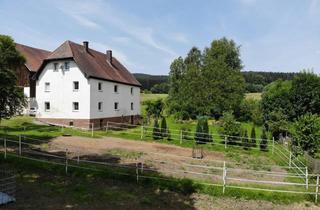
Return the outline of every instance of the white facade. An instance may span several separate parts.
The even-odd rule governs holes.
[[[114,82],[89,78],[87,79],[73,60],[61,60],[59,61],[53,61],[48,63],[40,74],[36,84],[36,91],[37,89],[36,99],[38,104],[37,118],[70,119],[94,119],[116,117],[135,115],[140,115],[140,87],[132,86]],[[69,68],[68,70],[59,67],[64,67],[66,61],[68,62]],[[78,90],[74,89],[74,82],[78,82]],[[117,86],[118,93],[114,91],[114,86]],[[115,109],[115,103],[118,103],[118,109]],[[50,109],[45,109],[48,108],[48,103],[50,103]],[[100,82],[101,90],[99,90],[99,84]],[[78,106],[78,110],[75,110],[76,106]],[[99,103],[101,108],[99,111]],[[57,70],[54,69],[56,65]]]

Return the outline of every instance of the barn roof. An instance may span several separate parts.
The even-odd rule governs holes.
[[[16,43],[16,49],[25,57],[26,61],[25,66],[30,70],[28,71],[36,72],[39,68],[41,65],[43,60],[49,56],[51,52],[41,49],[35,48],[28,46]]]

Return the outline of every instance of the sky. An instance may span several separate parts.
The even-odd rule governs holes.
[[[210,46],[212,41],[224,37],[234,40],[241,48],[241,57],[245,70],[262,71],[298,72],[304,69],[311,69],[316,73],[320,74],[320,0],[188,0],[63,0],[0,0],[0,34],[9,35],[18,43],[49,50],[54,50],[67,39],[79,43],[89,40],[89,47],[104,52],[108,49],[113,50],[113,55],[121,61],[131,72],[151,74],[168,74],[171,62],[180,55],[184,57],[193,46],[203,49]]]

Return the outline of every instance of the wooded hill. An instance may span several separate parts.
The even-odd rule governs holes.
[[[264,86],[271,83],[272,82],[280,79],[283,80],[292,80],[294,76],[298,74],[299,73],[295,73],[273,72],[251,71],[243,71],[242,73],[245,79],[246,85],[246,91],[249,92],[261,92]],[[158,84],[167,83],[169,79],[169,75],[152,75],[140,73],[134,73],[134,75],[138,81],[142,84],[142,89],[145,90],[150,90],[153,86]],[[165,93],[167,92],[163,92],[161,93]]]

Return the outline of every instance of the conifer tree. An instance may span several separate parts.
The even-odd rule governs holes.
[[[168,130],[166,121],[165,117],[162,117],[161,124],[161,136],[163,137],[167,137],[168,135]]]
[[[153,139],[154,139],[156,140],[161,138],[161,134],[158,121],[157,117],[154,121],[153,134]]]
[[[251,148],[252,147],[256,147],[256,136],[255,125],[253,125],[251,130],[251,134],[250,139],[251,137],[250,141],[251,139],[250,143]]]
[[[261,139],[260,144],[260,150],[263,151],[268,151],[268,142],[265,128],[263,128],[262,131]]]
[[[247,150],[249,149],[250,143],[249,145],[248,133],[246,129],[244,132],[244,134],[242,138],[242,144],[244,149]]]

